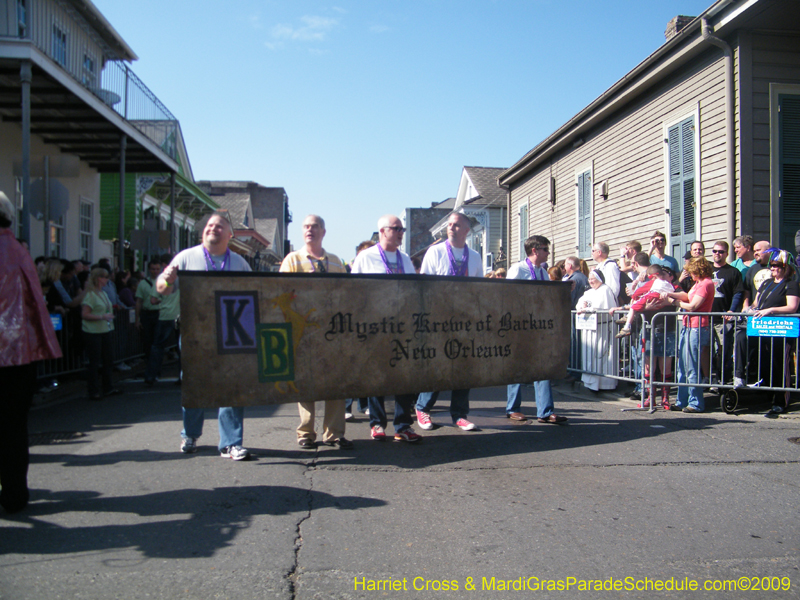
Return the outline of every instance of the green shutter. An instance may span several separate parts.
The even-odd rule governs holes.
[[[579,256],[588,257],[591,253],[592,222],[591,219],[592,183],[590,170],[579,175],[577,184],[578,190],[578,252]]]
[[[779,198],[780,208],[779,241],[781,248],[794,252],[795,248],[794,243],[795,232],[800,228],[800,96],[779,95]]]
[[[672,256],[681,257],[684,253],[684,249],[694,240],[696,229],[695,165],[694,126],[694,118],[690,117],[668,129],[670,216],[671,250]]]

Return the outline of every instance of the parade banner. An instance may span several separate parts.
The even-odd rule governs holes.
[[[267,273],[179,272],[183,377],[182,394],[184,407],[246,406],[474,388],[565,377],[570,345],[570,283],[430,276]]]

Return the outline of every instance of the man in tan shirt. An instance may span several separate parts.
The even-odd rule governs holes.
[[[346,268],[338,257],[325,251],[321,245],[326,232],[323,219],[316,215],[310,215],[305,218],[303,226],[304,248],[286,255],[280,267],[280,272],[333,273],[346,273]],[[346,449],[353,448],[352,442],[344,437],[345,429],[345,400],[325,400],[325,413],[323,421],[323,432],[322,443]],[[316,447],[315,416],[315,402],[298,402],[301,422],[297,429],[298,443],[301,448],[312,449]]]

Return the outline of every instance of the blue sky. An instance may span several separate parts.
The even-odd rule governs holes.
[[[296,248],[302,245],[300,225],[306,214],[318,213],[327,221],[326,249],[351,261],[356,244],[372,235],[379,216],[455,197],[463,166],[508,167],[663,44],[666,23],[677,14],[698,16],[713,0],[473,0],[469,2],[442,0],[305,1],[249,0],[139,0],[134,4],[112,0],[93,1],[139,56],[132,69],[181,122],[195,179],[250,180],[287,189],[294,218],[289,235]]]

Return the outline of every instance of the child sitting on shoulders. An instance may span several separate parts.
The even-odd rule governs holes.
[[[631,295],[632,302],[623,329],[616,335],[617,339],[631,335],[631,327],[634,317],[645,309],[647,303],[653,300],[659,300],[661,292],[672,292],[676,290],[660,265],[650,265],[647,270],[647,276],[649,280],[644,284],[636,289]]]

